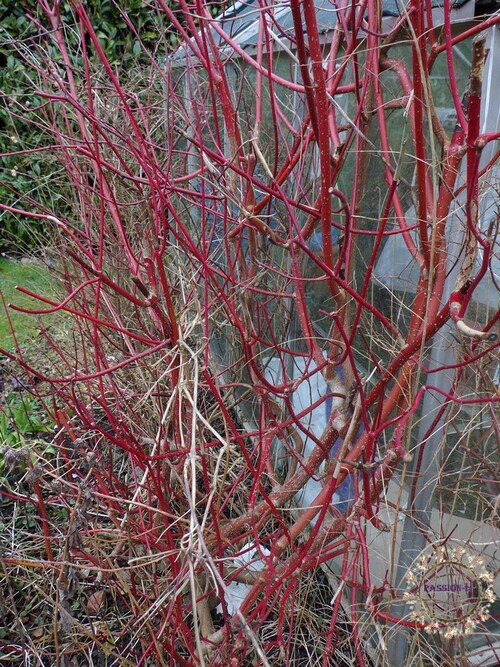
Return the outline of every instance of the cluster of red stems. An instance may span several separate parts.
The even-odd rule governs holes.
[[[492,351],[498,314],[471,329],[463,322],[476,287],[489,270],[493,240],[478,224],[479,185],[499,155],[479,169],[482,150],[499,135],[480,135],[482,72],[487,55],[484,39],[475,39],[466,106],[456,83],[453,47],[500,21],[496,14],[455,35],[450,24],[450,0],[444,0],[444,26],[434,26],[430,0],[410,0],[405,12],[385,27],[379,0],[330,0],[337,24],[329,33],[320,32],[314,0],[290,1],[293,32],[280,30],[279,5],[261,0],[247,10],[257,24],[255,49],[247,51],[213,19],[205,0],[180,1],[176,10],[163,0],[152,0],[143,11],[157,11],[182,38],[182,57],[143,54],[143,78],[128,90],[124,74],[109,64],[83,1],[69,0],[76,21],[71,31],[61,21],[58,2],[39,0],[29,66],[38,72],[38,109],[13,108],[53,137],[47,149],[58,155],[71,185],[72,216],[37,208],[35,201],[7,209],[54,227],[65,299],[24,291],[39,300],[38,315],[65,312],[66,341],[42,327],[43,336],[57,361],[55,374],[32,367],[19,346],[16,355],[57,424],[58,461],[44,462],[44,479],[35,480],[33,495],[19,494],[17,500],[35,505],[44,532],[46,558],[38,562],[56,575],[60,592],[71,568],[86,568],[112,587],[130,621],[111,638],[89,633],[89,640],[129,664],[242,665],[250,651],[265,665],[273,645],[285,653],[297,587],[303,574],[337,558],[343,592],[350,591],[352,640],[358,665],[367,664],[357,623],[362,596],[372,600],[365,608],[376,624],[392,621],[377,605],[371,578],[365,525],[385,530],[378,516],[382,495],[395,471],[408,464],[411,424],[427,389],[424,347],[449,321],[468,337],[467,351],[456,364],[456,383],[444,397],[442,410],[461,401],[459,383],[464,370]],[[375,266],[386,238],[398,233],[420,269],[404,331],[394,315],[382,312],[371,297]],[[403,109],[408,138],[404,151],[413,156],[416,223],[407,223],[398,166],[401,147],[390,145],[389,114]],[[444,231],[451,205],[465,191],[465,229],[458,279],[449,301],[444,301],[449,241]],[[446,56],[457,125],[450,137],[433,106],[430,77],[438,55]],[[385,176],[378,220],[363,220],[363,200],[370,186],[369,156]],[[320,374],[329,390],[311,405],[294,410],[293,393]],[[327,664],[339,639],[336,622],[346,595],[336,595],[332,604],[323,660]],[[394,341],[387,362],[380,364],[365,329],[367,323]],[[311,506],[293,511],[296,495],[312,477],[323,482]],[[330,501],[345,478],[351,478],[355,499],[343,513]],[[329,400],[333,406],[320,437],[303,424]],[[246,595],[237,612],[227,606],[229,582],[246,581]],[[260,570],[249,572],[233,559],[249,549],[257,550]],[[397,79],[400,95],[387,99],[381,76],[390,70]],[[68,511],[68,534],[54,530],[54,510]],[[291,44],[289,77],[278,68],[283,43]],[[389,56],[396,42],[408,43],[410,63]],[[321,287],[328,308],[315,313],[309,295]],[[267,643],[259,638],[259,628],[273,617],[277,630]],[[302,105],[303,112],[292,119],[279,94]],[[359,270],[359,246],[368,239],[370,250],[364,273]],[[115,536],[111,548],[97,550],[91,545],[109,533]],[[252,82],[251,114],[246,112],[245,78]],[[373,382],[361,376],[356,351],[360,351]],[[342,191],[338,184],[349,160],[352,177]],[[265,370],[271,359],[279,368],[279,382]],[[316,325],[319,315],[328,325],[326,335]],[[465,184],[456,185],[460,166],[465,170]],[[481,267],[473,272],[478,248],[482,253]],[[349,116],[338,109],[348,96]],[[291,374],[289,358],[302,370]],[[493,393],[471,401],[494,401]],[[79,54],[72,52],[79,31]],[[303,456],[304,439],[313,444]]]

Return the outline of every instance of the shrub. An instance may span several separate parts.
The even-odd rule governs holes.
[[[151,7],[183,38],[183,46],[165,63],[145,52],[135,71],[122,72],[111,64],[91,15],[79,0],[70,4],[77,36],[70,37],[57,10],[39,2],[49,32],[39,28],[35,39],[41,123],[68,178],[69,212],[26,212],[52,225],[64,299],[39,296],[41,314],[61,310],[72,316],[70,343],[42,332],[56,357],[51,372],[42,372],[18,350],[17,358],[46,400],[58,426],[58,457],[43,464],[36,503],[44,531],[46,558],[37,561],[54,574],[55,619],[47,642],[36,650],[56,661],[74,652],[90,661],[105,653],[111,664],[240,665],[394,663],[396,633],[411,632],[408,660],[422,653],[434,662],[466,658],[465,633],[485,631],[491,601],[482,598],[469,622],[458,616],[437,620],[405,607],[406,574],[439,564],[458,557],[443,517],[456,514],[456,499],[476,494],[475,519],[493,522],[496,509],[484,482],[497,465],[494,361],[498,315],[479,293],[492,270],[497,228],[478,215],[495,178],[494,158],[480,162],[499,136],[480,129],[481,74],[487,52],[483,38],[472,46],[468,101],[462,106],[452,48],[499,19],[483,19],[457,38],[433,25],[426,3],[410,2],[409,12],[387,27],[373,2],[334,3],[336,29],[323,35],[325,17],[311,1],[280,8],[260,2],[255,34],[247,22],[253,5],[214,23],[208,3],[181,4],[182,15],[160,0]],[[441,66],[451,82],[450,107],[458,118],[454,132],[437,110],[432,73]],[[26,559],[16,552],[5,561],[9,568],[21,568]],[[408,542],[418,556],[430,548],[433,557],[413,564]],[[428,517],[436,506],[443,522],[432,528]],[[400,513],[414,523],[398,535]],[[323,592],[327,572],[332,594],[327,607]],[[102,594],[113,599],[113,612],[106,611]],[[66,529],[60,529],[56,513],[66,513]],[[399,40],[408,54],[390,49]],[[394,554],[403,541],[398,571]],[[385,557],[388,571],[374,574]]]

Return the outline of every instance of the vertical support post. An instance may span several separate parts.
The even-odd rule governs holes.
[[[424,439],[445,399],[442,394],[429,391],[425,396],[422,408],[422,419],[419,426],[417,439],[420,447],[425,446],[421,460],[413,498],[409,499],[409,512],[404,521],[401,540],[401,545],[395,580],[396,589],[402,587],[404,577],[414,561],[424,549],[426,545],[426,535],[430,533],[432,498],[435,491],[439,475],[440,451],[442,444],[441,430],[446,420],[446,413],[437,423],[429,437]],[[481,118],[481,133],[497,132],[500,126],[500,93],[497,85],[500,54],[500,30],[497,25],[488,30],[487,47],[489,54],[486,61],[482,91]],[[429,369],[450,367],[455,362],[452,346],[452,324],[447,324],[434,338],[430,354]],[[406,660],[408,638],[404,628],[395,626],[393,638],[388,647],[388,663],[393,667],[404,667]],[[463,236],[463,227],[456,214],[452,214],[448,222],[449,255],[448,260],[448,267],[456,266],[460,259],[457,255],[461,246],[460,240]],[[451,386],[453,370],[442,370],[438,373],[431,374],[429,383],[447,393]],[[482,152],[480,168],[485,165],[493,157],[497,142],[491,142]],[[448,298],[455,282],[457,268],[448,275],[444,298]],[[403,619],[408,605],[400,604],[393,611],[393,615]],[[465,165],[462,169],[462,182],[465,175]],[[418,449],[414,457],[415,463],[418,458]],[[457,202],[457,211],[461,203]]]
[[[419,425],[417,439],[419,444],[414,454],[414,470],[419,462],[419,467],[414,496],[409,498],[408,513],[405,518],[402,532],[400,552],[396,573],[395,589],[404,589],[404,577],[416,559],[425,548],[431,529],[432,498],[438,481],[440,470],[440,453],[442,445],[442,428],[447,418],[446,411],[442,416],[427,439],[425,438],[439,410],[443,406],[444,398],[441,393],[428,391],[424,398],[422,408],[422,418]],[[431,370],[453,365],[454,361],[451,332],[453,325],[447,324],[434,338],[431,349],[429,366]],[[393,667],[403,667],[406,663],[407,641],[407,630],[394,628],[395,636],[389,646],[389,664]],[[432,376],[432,384],[444,392],[449,392],[453,381],[453,370],[441,371]],[[398,604],[394,612],[395,616],[403,618],[407,610],[407,604]],[[421,446],[425,448],[419,461],[419,450]]]

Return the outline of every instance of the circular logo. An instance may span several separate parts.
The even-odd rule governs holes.
[[[476,626],[489,618],[489,610],[496,597],[492,588],[493,576],[487,569],[483,558],[460,546],[452,548],[438,546],[421,554],[406,575],[407,589],[402,597],[409,603],[411,619],[422,625],[427,632],[442,632],[446,638],[472,633]]]

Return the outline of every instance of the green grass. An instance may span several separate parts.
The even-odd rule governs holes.
[[[48,270],[39,264],[24,264],[14,261],[0,258],[0,289],[6,304],[11,303],[22,307],[39,309],[50,307],[14,289],[18,285],[45,296],[53,297],[56,285]],[[21,313],[8,307],[8,312],[19,343],[24,345],[37,336],[40,324],[40,316]],[[14,345],[14,341],[6,314],[0,301],[0,349],[11,350]],[[43,323],[46,328],[58,315],[43,315]]]

